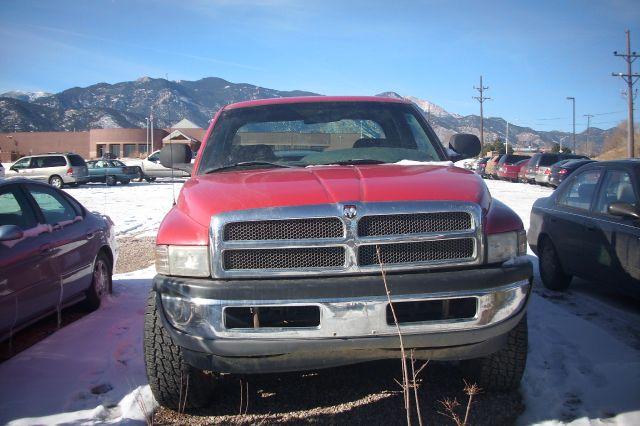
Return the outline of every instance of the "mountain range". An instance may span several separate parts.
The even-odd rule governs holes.
[[[58,93],[12,91],[0,94],[0,132],[25,131],[60,131],[83,130],[94,128],[128,128],[145,126],[145,119],[152,110],[156,127],[168,128],[183,118],[187,118],[201,127],[205,127],[218,109],[227,104],[242,101],[267,98],[314,95],[318,94],[304,91],[280,91],[243,83],[233,83],[220,78],[210,77],[194,81],[179,80],[173,81],[160,78],[143,77],[136,80],[114,84],[100,83],[86,87],[74,87]],[[480,117],[476,115],[464,116],[452,113],[429,101],[410,96],[402,96],[394,92],[383,92],[377,96],[404,98],[415,103],[424,113],[442,141],[446,143],[452,134],[462,132],[479,134]],[[549,147],[556,143],[570,144],[571,133],[556,131],[540,131],[510,124],[509,131],[509,141],[520,147]],[[506,130],[506,120],[496,117],[484,118],[485,142],[499,138],[504,141]],[[591,127],[590,137],[596,152],[601,148],[605,137],[613,132],[614,128],[605,130]],[[576,136],[579,147],[584,143],[586,131]]]

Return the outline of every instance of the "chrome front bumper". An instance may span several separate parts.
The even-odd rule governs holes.
[[[358,338],[372,336],[397,336],[396,324],[388,324],[387,313],[388,300],[386,296],[330,299],[270,300],[215,300],[195,298],[190,299],[162,294],[161,299],[165,315],[171,326],[182,332],[201,339],[295,339]],[[424,334],[473,330],[494,325],[520,312],[526,303],[530,288],[529,280],[522,280],[495,288],[479,290],[401,295],[390,295],[393,303],[476,298],[476,315],[470,318],[415,322],[400,324],[402,334]],[[320,311],[320,324],[316,327],[284,328],[267,327],[253,328],[225,328],[225,309],[241,307],[261,308],[274,307],[292,307],[294,306],[317,306]],[[175,320],[186,309],[191,313],[188,322]]]

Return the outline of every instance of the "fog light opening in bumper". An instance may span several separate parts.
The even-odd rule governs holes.
[[[416,323],[420,322],[473,319],[476,315],[477,309],[477,299],[472,297],[467,298],[457,298],[437,300],[412,301],[404,302],[394,302],[393,304],[399,324]],[[394,320],[390,305],[387,305],[386,314],[386,320],[388,325],[394,325]]]
[[[261,306],[259,307],[226,307],[224,310],[224,324],[226,329],[268,328],[299,328],[320,327],[320,308],[317,306]]]

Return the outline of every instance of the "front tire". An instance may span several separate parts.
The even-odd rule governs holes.
[[[129,179],[123,179],[121,182],[121,184],[126,185],[127,185],[131,182],[130,181]]]
[[[60,189],[63,187],[64,183],[61,177],[57,175],[54,175],[49,178],[49,184],[54,187],[58,189]]]
[[[539,257],[539,266],[541,279],[545,287],[551,290],[558,291],[564,291],[569,287],[572,277],[572,276],[565,273],[563,269],[553,243],[549,238],[546,238],[541,241],[541,245]]]
[[[142,182],[144,179],[144,173],[143,173],[141,168],[140,167],[136,167],[136,177],[134,180],[137,182]]]
[[[494,353],[486,357],[465,361],[463,365],[466,375],[470,378],[483,389],[487,390],[502,391],[513,390],[518,388],[522,378],[526,365],[528,345],[528,335],[527,318],[525,314],[518,324],[508,333],[506,346]]]
[[[158,311],[157,300],[157,293],[152,290],[149,294],[145,311],[144,334],[144,344],[143,348],[146,371],[152,393],[160,405],[175,410],[199,408],[207,404],[213,395],[214,385],[213,376],[206,375],[201,371],[185,363],[181,348],[174,343],[164,327]]]
[[[91,285],[86,293],[85,307],[92,311],[99,308],[102,300],[107,294],[111,294],[112,290],[112,271],[110,262],[107,256],[102,251],[97,255],[94,265]]]

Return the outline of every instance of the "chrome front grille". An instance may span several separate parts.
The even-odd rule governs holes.
[[[224,253],[224,270],[248,270],[281,269],[317,268],[336,267],[340,267],[344,265],[345,261],[345,255],[343,247],[319,247],[315,248],[295,248],[273,249],[260,249],[226,250]]]
[[[360,246],[358,250],[358,262],[360,266],[379,265],[378,255],[376,247],[379,247],[380,255],[380,259],[383,265],[389,265],[437,261],[456,261],[472,259],[474,252],[474,242],[473,238],[465,238],[461,239],[437,240],[407,243],[401,243],[374,245],[368,245]]]
[[[307,219],[271,220],[227,223],[224,227],[224,241],[265,240],[285,240],[308,239],[339,238],[344,236],[344,227],[342,222],[337,218],[311,218]]]
[[[407,202],[403,203],[352,203],[257,209],[224,213],[212,217],[210,232],[212,277],[217,278],[248,277],[263,277],[287,275],[306,275],[370,273],[379,271],[376,249],[378,245],[385,270],[412,270],[482,263],[483,243],[480,206],[472,203],[458,202]],[[352,219],[345,216],[345,206],[349,209],[355,207],[357,214]]]
[[[401,214],[368,216],[361,218],[358,222],[358,236],[379,236],[396,235],[415,234],[435,232],[460,231],[472,229],[472,218],[470,214],[466,212],[440,212],[436,213]]]

